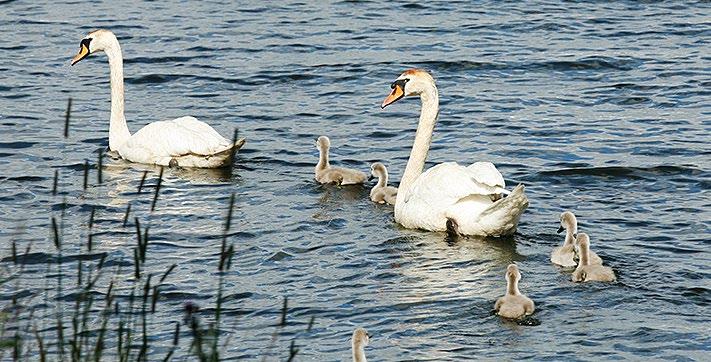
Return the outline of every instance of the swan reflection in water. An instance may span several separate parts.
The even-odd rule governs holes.
[[[458,237],[454,239],[445,233],[418,232],[401,228],[402,236],[385,241],[379,247],[384,248],[383,252],[400,254],[400,261],[391,265],[391,272],[395,272],[403,276],[398,282],[397,293],[392,294],[394,304],[401,303],[421,302],[431,300],[470,298],[479,297],[482,293],[474,293],[481,290],[494,296],[500,288],[498,281],[488,276],[498,273],[511,263],[525,258],[516,251],[516,243],[513,236],[502,238],[488,238]]]
[[[171,204],[170,210],[161,210],[161,212],[174,214],[178,213],[187,215],[203,214],[210,211],[210,207],[204,202],[203,193],[192,186],[222,186],[228,184],[241,184],[241,177],[235,173],[231,167],[210,169],[200,168],[163,167],[159,204]],[[107,152],[102,170],[103,182],[107,187],[106,195],[108,205],[115,206],[124,206],[131,200],[138,198],[152,200],[161,170],[161,166],[132,163],[119,158],[113,153]],[[142,196],[138,196],[138,190],[145,172],[145,177],[141,191]],[[171,192],[162,192],[167,189],[171,189]],[[191,207],[183,208],[187,205],[192,205]],[[210,199],[215,198],[213,194]]]

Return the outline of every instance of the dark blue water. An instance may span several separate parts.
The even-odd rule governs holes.
[[[225,4],[216,2],[50,3],[7,1],[0,4],[0,236],[3,258],[0,300],[6,311],[14,295],[25,304],[13,326],[31,320],[54,352],[56,310],[72,311],[71,287],[56,299],[57,261],[50,226],[51,216],[61,220],[65,283],[73,285],[79,258],[89,267],[104,252],[109,269],[96,284],[94,295],[103,296],[112,277],[124,306],[133,285],[134,216],[151,229],[144,274],[160,275],[173,263],[177,264],[150,319],[150,359],[162,359],[172,342],[174,323],[181,320],[187,300],[202,306],[206,320],[215,304],[221,236],[230,195],[237,195],[229,242],[236,244],[233,266],[224,276],[223,358],[286,359],[292,339],[300,350],[296,360],[349,360],[351,333],[359,325],[374,335],[365,353],[373,360],[565,359],[702,359],[711,349],[710,237],[711,133],[711,7],[706,3],[551,3],[346,1],[329,3]],[[419,109],[417,100],[404,100],[384,111],[378,108],[392,81],[410,66],[431,70],[439,87],[442,108],[428,162],[494,161],[510,185],[526,183],[530,204],[514,237],[501,240],[447,240],[446,235],[400,229],[393,221],[391,208],[371,204],[367,189],[321,187],[312,183],[316,136],[331,136],[334,163],[367,170],[370,162],[386,162],[394,181],[400,178],[411,147]],[[231,174],[202,170],[166,170],[155,212],[149,210],[159,169],[104,158],[103,184],[92,167],[87,191],[82,190],[84,161],[97,164],[97,150],[108,145],[109,92],[107,59],[99,54],[69,68],[82,36],[97,28],[109,28],[119,37],[126,62],[126,115],[132,132],[149,122],[192,114],[228,136],[236,126],[247,141]],[[574,210],[595,251],[619,274],[615,284],[577,285],[549,262],[549,252],[563,240],[556,232],[560,211]],[[494,302],[505,291],[504,269],[516,261],[523,275],[520,289],[536,302],[538,327],[508,323],[491,314]],[[32,247],[24,268],[10,262],[12,240],[21,252]],[[67,97],[74,98],[69,138],[62,137]],[[92,253],[86,252],[90,206],[96,207]],[[283,295],[290,297],[287,325],[278,330]],[[188,358],[189,339],[185,328],[176,356]],[[144,170],[148,170],[146,192],[136,193]],[[59,171],[58,196],[52,196],[53,172]],[[122,223],[128,202],[133,207],[126,228]]]

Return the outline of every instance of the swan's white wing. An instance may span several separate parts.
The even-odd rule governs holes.
[[[494,193],[503,193],[507,194],[509,193],[505,188],[505,182],[503,177],[493,163],[489,162],[477,162],[467,167],[470,172],[471,177],[475,179],[478,182],[485,185],[493,187],[497,191]]]
[[[437,165],[422,173],[415,181],[406,200],[415,197],[453,204],[459,200],[474,195],[491,195],[501,193],[505,185],[502,176],[492,163],[486,162],[478,162],[467,167],[459,165],[455,162],[445,162]]]
[[[144,156],[155,157],[177,157],[190,154],[197,155],[212,155],[226,150],[231,146],[231,142],[223,137],[207,124],[192,117],[188,116],[172,120],[161,121],[148,124],[133,135],[120,149],[121,154],[128,152],[132,153],[139,152]]]

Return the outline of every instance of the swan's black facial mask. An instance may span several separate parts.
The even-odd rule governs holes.
[[[382,102],[381,108],[384,108],[389,105],[397,101],[405,96],[405,91],[404,93],[405,84],[410,80],[406,78],[404,79],[399,79],[392,83],[391,86],[392,91],[388,97]]]
[[[92,39],[90,38],[86,38],[81,41],[80,45],[80,49],[78,53],[77,53],[71,61],[71,62],[72,67],[73,65],[87,57],[90,53],[90,43]]]

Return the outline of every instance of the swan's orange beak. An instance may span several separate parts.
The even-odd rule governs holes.
[[[393,87],[391,92],[388,97],[384,100],[380,108],[384,108],[400,99],[404,96],[404,92],[403,87],[399,84],[393,84]]]
[[[82,41],[79,52],[72,58],[71,63],[72,66],[78,62],[85,58],[89,55],[88,43]]]

